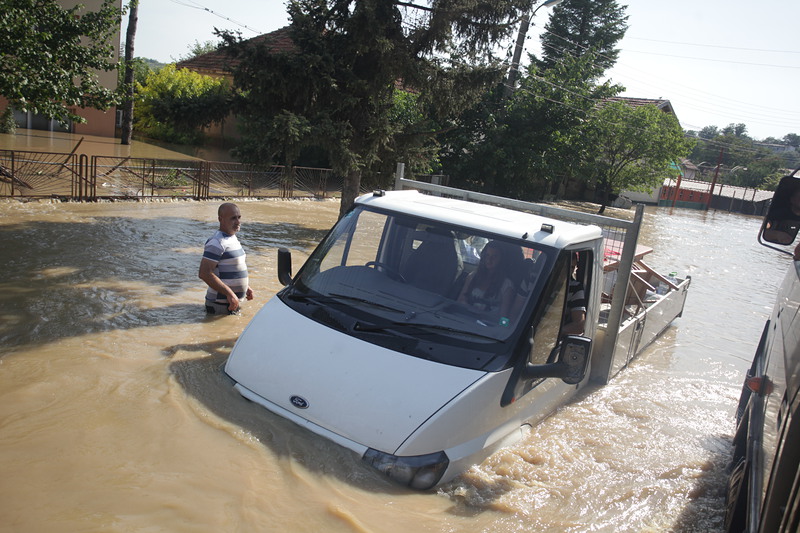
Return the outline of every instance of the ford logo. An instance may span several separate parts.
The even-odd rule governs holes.
[[[292,404],[294,406],[301,409],[305,409],[309,407],[309,405],[307,401],[303,398],[299,396],[295,395],[290,397],[290,401]]]

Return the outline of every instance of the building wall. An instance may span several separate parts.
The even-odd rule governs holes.
[[[111,137],[115,136],[116,111],[113,107],[106,111],[101,111],[90,108],[70,108],[73,113],[86,119],[86,123],[80,124],[70,124],[65,127],[40,115],[28,112],[14,112],[18,127],[51,131],[67,131],[81,134]],[[71,8],[79,4],[83,5],[87,11],[97,11],[102,4],[102,0],[58,0],[58,4],[65,8]],[[117,88],[117,70],[110,71],[98,71],[97,75],[100,82],[104,87],[114,90]],[[120,37],[120,27],[112,37],[113,59],[115,63],[119,61]],[[0,109],[5,109],[8,103],[7,99],[0,95]],[[122,7],[122,0],[115,0],[115,6]]]
[[[673,186],[662,186],[658,202],[658,206],[672,206],[673,204],[677,207],[691,208],[696,209],[705,209],[709,198],[709,193],[701,191],[683,188],[680,189],[676,198],[676,188]]]

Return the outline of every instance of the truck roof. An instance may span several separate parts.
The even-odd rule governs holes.
[[[602,234],[601,229],[594,225],[582,225],[557,219],[491,205],[423,194],[415,190],[382,191],[363,195],[356,199],[356,203],[392,211],[444,222],[467,228],[472,228],[504,236],[540,243],[558,248],[564,248],[570,245],[601,238]],[[542,230],[543,226],[552,226],[552,231]]]

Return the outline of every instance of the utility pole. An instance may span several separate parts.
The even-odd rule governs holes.
[[[546,0],[536,8],[530,15],[522,15],[519,29],[512,60],[504,90],[504,96],[506,99],[510,97],[514,89],[515,85],[525,39],[531,22],[537,11],[541,8],[547,6],[555,6],[564,0]]]
[[[724,152],[724,148],[721,148],[719,154],[714,176],[711,185],[709,194],[706,201],[706,205],[705,207],[707,211],[714,193],[714,189],[718,178],[719,171],[722,161]]]

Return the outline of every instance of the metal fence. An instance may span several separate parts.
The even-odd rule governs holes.
[[[328,169],[274,166],[265,169],[233,162],[213,162],[202,160],[94,156],[90,158],[84,154],[0,150],[0,197],[26,197],[33,198],[56,197],[74,200],[166,198],[185,198],[202,199],[232,197],[271,198],[326,198],[340,196],[343,180]]]
[[[50,197],[54,196],[79,197],[86,191],[86,157],[70,153],[56,153],[24,151],[0,150],[0,196],[33,197]]]

